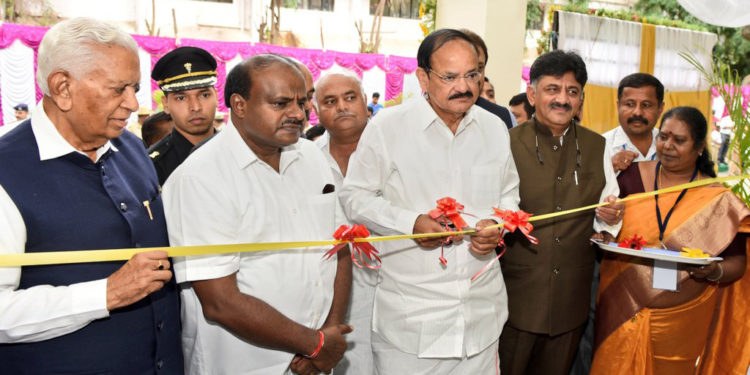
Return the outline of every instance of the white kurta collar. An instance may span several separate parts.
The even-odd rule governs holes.
[[[432,124],[439,124],[448,127],[440,118],[425,97],[413,99],[419,101],[418,105],[414,106],[415,110],[415,116],[417,120],[421,125],[424,130],[428,129]],[[476,113],[477,109],[475,105],[472,105],[461,120],[456,131],[456,136],[468,126],[476,121]]]
[[[36,140],[39,152],[39,156],[41,161],[52,159],[74,152],[87,156],[85,153],[76,149],[66,140],[62,136],[47,115],[41,101],[34,110],[31,123],[33,133]],[[108,140],[103,146],[99,147],[96,151],[96,160],[98,161],[101,156],[111,149],[116,152],[117,148]]]
[[[252,164],[261,161],[246,143],[230,119],[228,123],[225,125],[226,129],[222,131],[227,133],[226,137],[229,137],[229,150],[237,164],[238,169],[243,169]],[[283,148],[280,161],[279,173],[283,174],[286,169],[299,157],[299,154],[296,143]]]

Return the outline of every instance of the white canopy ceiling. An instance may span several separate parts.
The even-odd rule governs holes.
[[[704,22],[714,25],[728,27],[742,27],[750,24],[750,0],[678,0],[679,4],[686,10],[694,16]]]

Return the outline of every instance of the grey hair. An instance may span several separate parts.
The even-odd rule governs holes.
[[[116,27],[101,21],[90,18],[75,18],[58,23],[50,28],[41,41],[38,51],[38,69],[36,75],[37,83],[44,95],[50,95],[47,79],[51,73],[57,70],[67,71],[75,78],[81,77],[90,72],[92,67],[96,66],[95,60],[99,57],[92,47],[99,45],[115,45],[129,50],[138,56],[138,45],[130,35]]]
[[[314,105],[316,110],[320,109],[319,108],[318,101],[319,92],[318,87],[326,81],[331,77],[336,76],[341,76],[346,77],[352,79],[356,83],[360,90],[364,102],[367,103],[367,96],[361,81],[358,76],[352,73],[346,72],[331,72],[333,73],[328,73],[319,79],[315,86],[316,88],[314,95]]]

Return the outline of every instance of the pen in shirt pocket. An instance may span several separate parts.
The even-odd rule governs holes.
[[[153,217],[152,212],[150,207],[150,203],[148,200],[144,200],[142,203],[145,208],[146,209],[150,220],[153,221]]]

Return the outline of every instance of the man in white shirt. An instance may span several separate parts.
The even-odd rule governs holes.
[[[363,224],[380,235],[445,232],[444,217],[432,218],[428,213],[440,198],[452,197],[465,206],[464,220],[479,231],[470,238],[454,237],[448,244],[443,237],[382,242],[382,264],[374,302],[372,343],[376,374],[496,374],[499,370],[497,360],[497,340],[507,316],[506,291],[494,250],[500,239],[499,230],[486,227],[496,222],[489,219],[494,207],[513,210],[518,208],[518,177],[510,150],[508,131],[499,118],[474,105],[479,92],[478,52],[469,37],[457,30],[441,29],[427,36],[419,47],[417,76],[426,96],[382,111],[366,128],[350,161],[341,196],[349,220]],[[472,282],[472,277],[488,264],[488,268]],[[441,261],[441,245],[445,255]]]
[[[299,139],[306,100],[305,85],[301,72],[287,59],[273,55],[256,55],[233,68],[226,78],[225,105],[231,109],[231,122],[211,141],[196,150],[170,177],[163,188],[170,242],[174,246],[213,244],[327,240],[343,220],[331,171],[322,152],[311,142]],[[347,347],[343,335],[352,329],[343,323],[351,282],[351,261],[346,247],[335,257],[325,260],[322,255],[330,248],[313,247],[264,253],[235,253],[175,259],[175,277],[182,284],[183,347],[187,374],[279,374],[313,368],[317,371],[329,371],[340,359]]]
[[[625,77],[620,81],[618,89],[618,118],[620,126],[603,134],[606,141],[606,151],[611,153],[613,169],[617,173],[629,167],[632,163],[647,160],[654,160],[656,153],[655,141],[658,131],[655,126],[664,108],[664,86],[656,77],[645,73],[635,73]]]
[[[721,167],[721,164],[727,164],[726,160],[726,156],[728,152],[729,148],[729,144],[732,136],[734,127],[734,123],[730,116],[724,116],[719,122],[720,131],[721,137],[721,144],[719,148],[718,157],[718,162]]]
[[[359,79],[355,75],[337,73],[333,73],[320,78],[315,89],[316,112],[321,124],[327,131],[315,141],[325,155],[336,181],[336,189],[340,190],[352,154],[368,121],[368,113],[366,103],[366,96]],[[351,301],[347,314],[347,323],[354,327],[354,331],[346,337],[351,348],[345,353],[344,358],[334,370],[335,374],[373,374],[372,352],[370,336],[371,332],[372,310],[377,271],[364,266],[353,270]]]

